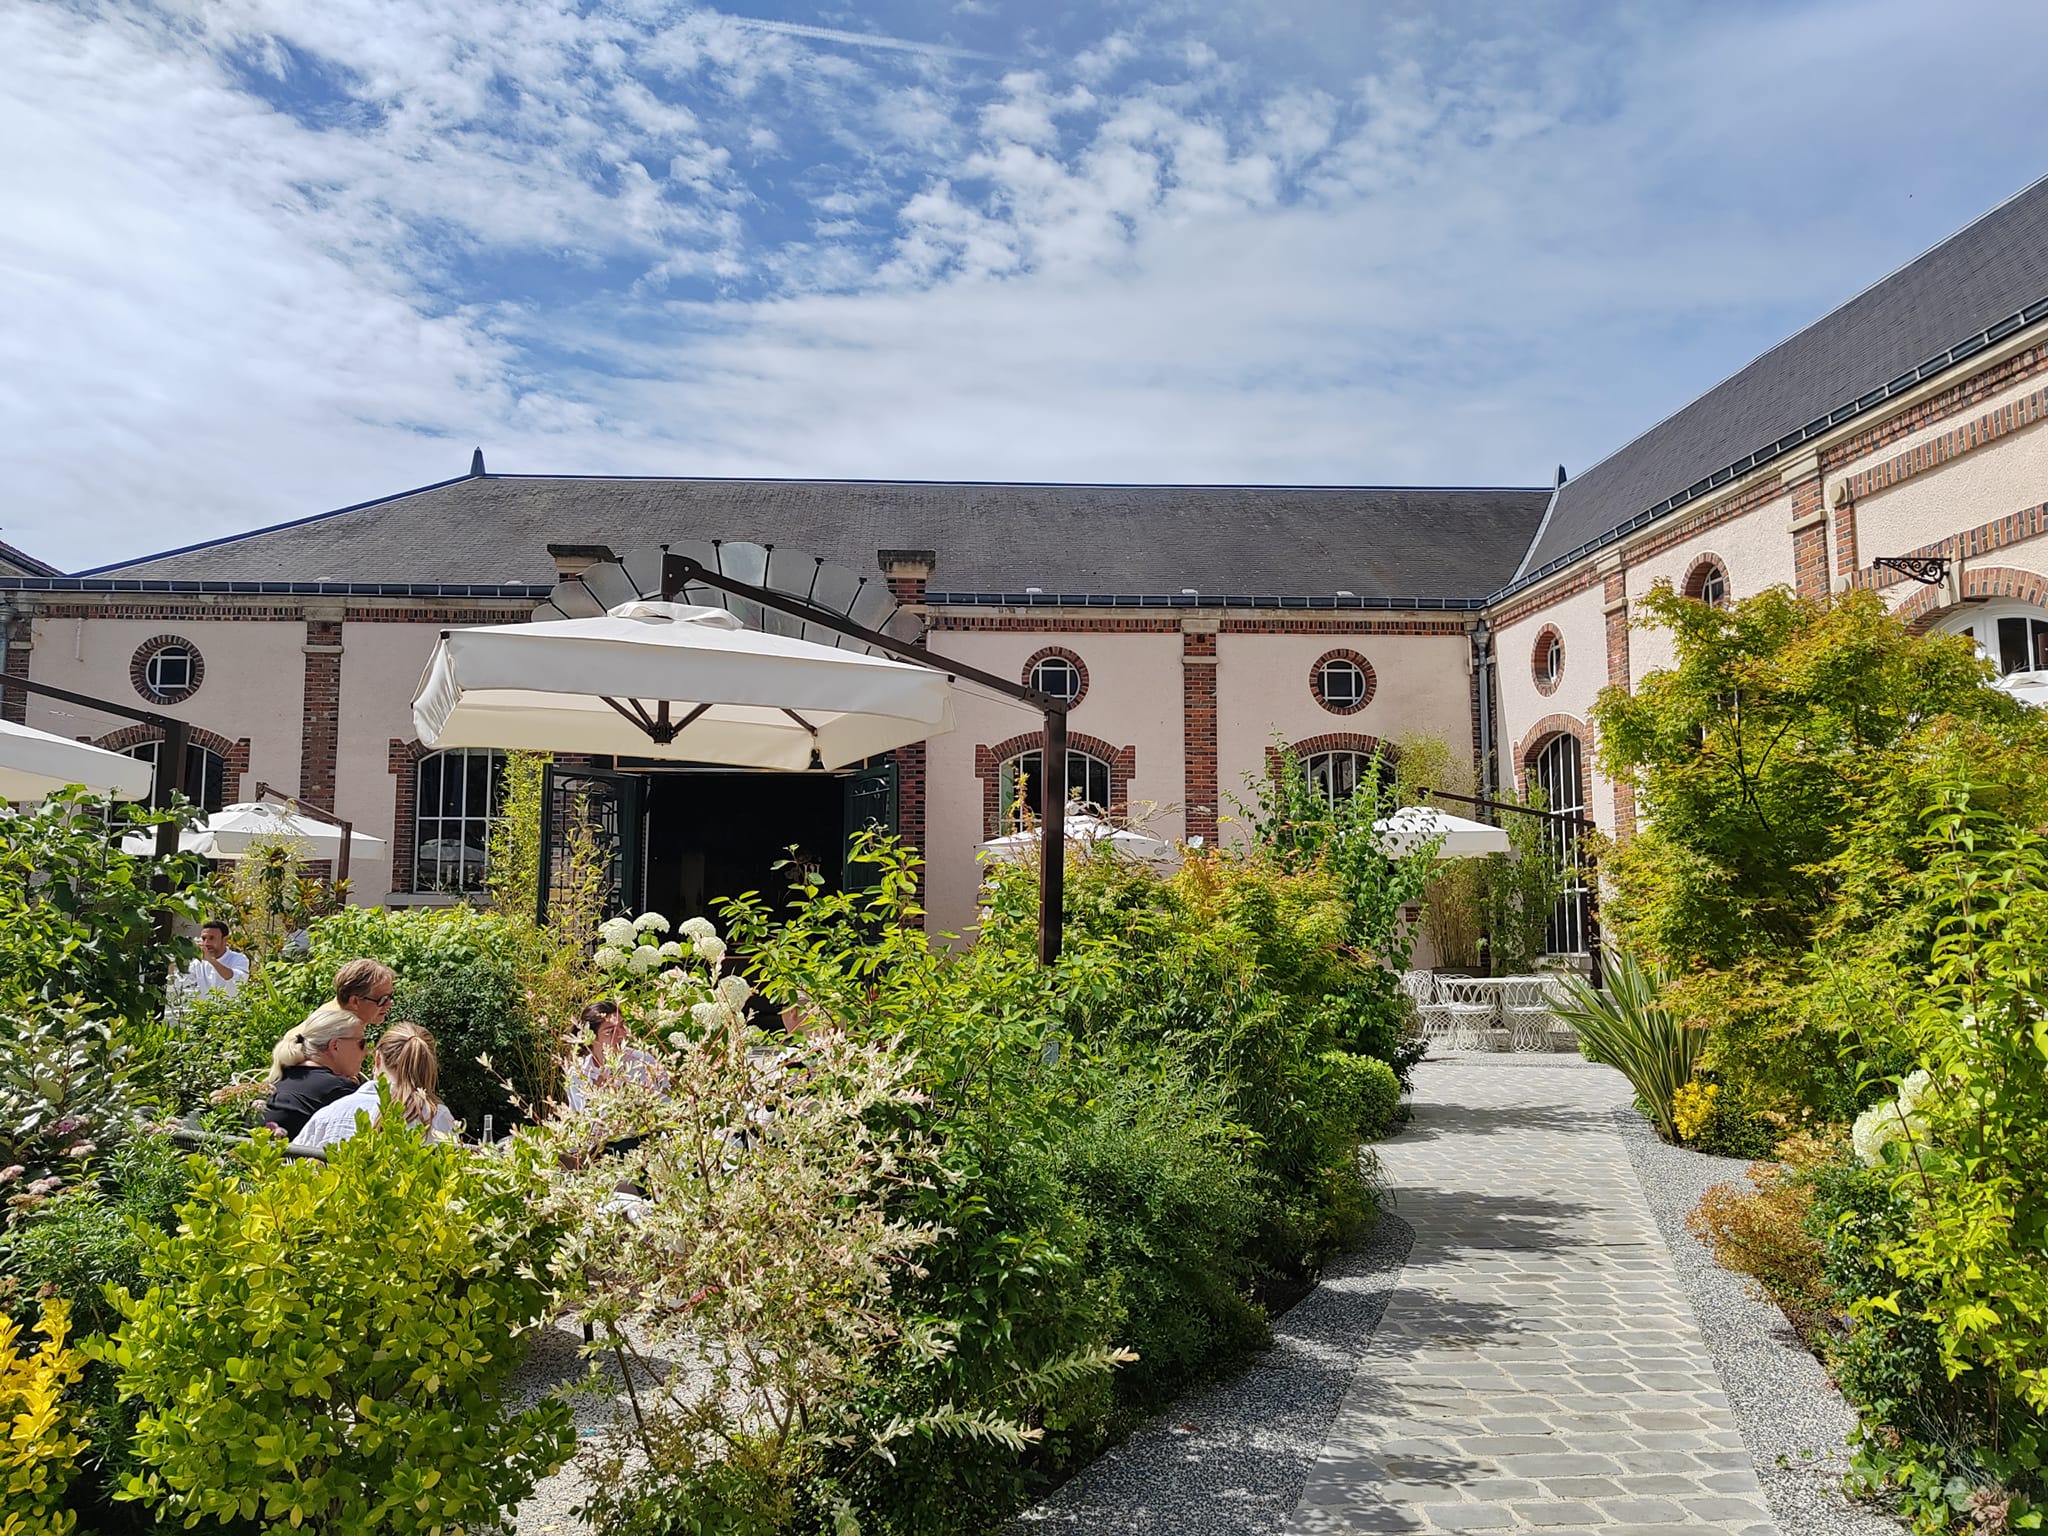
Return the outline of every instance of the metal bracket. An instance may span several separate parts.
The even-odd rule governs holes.
[[[1934,586],[1945,581],[1954,562],[1951,556],[1923,556],[1880,557],[1872,561],[1872,568],[1887,570],[1925,585]]]

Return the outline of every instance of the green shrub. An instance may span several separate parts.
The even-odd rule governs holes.
[[[521,1356],[520,1336],[541,1317],[548,1293],[536,1273],[552,1242],[529,1213],[539,1182],[528,1162],[423,1141],[388,1104],[380,1124],[332,1148],[329,1162],[287,1160],[274,1138],[259,1138],[231,1169],[194,1161],[192,1189],[175,1232],[152,1237],[144,1262],[146,1292],[119,1294],[120,1329],[94,1352],[117,1370],[121,1392],[142,1405],[133,1451],[142,1468],[124,1491],[168,1520],[287,1524],[321,1534],[431,1532],[495,1522],[568,1456],[574,1445],[567,1406],[551,1400],[521,1414],[508,1413],[502,1394]]]
[[[67,1345],[70,1323],[67,1304],[60,1300],[44,1303],[37,1326],[44,1342],[30,1351],[15,1348],[21,1331],[12,1319],[0,1313],[0,1422],[9,1432],[0,1438],[0,1536],[63,1536],[75,1528],[76,1518],[63,1501],[86,1443],[77,1432],[75,1406],[67,1400],[67,1391],[81,1375],[85,1359]]]
[[[84,1002],[74,997],[53,1002],[28,997],[0,1004],[0,1180],[11,1211],[21,1209],[73,1179],[88,1158],[118,1146],[131,1132],[136,1115],[133,1062],[107,1023]]]
[[[1345,1107],[1340,1110],[1364,1142],[1382,1139],[1394,1128],[1400,1111],[1401,1085],[1392,1066],[1380,1059],[1328,1051],[1320,1058],[1331,1075],[1332,1089]]]
[[[1585,1058],[1618,1068],[1636,1091],[1637,1101],[1667,1142],[1678,1140],[1673,1115],[1675,1094],[1692,1078],[1707,1031],[1682,1024],[1658,999],[1664,978],[1645,969],[1625,951],[1615,951],[1608,961],[1605,991],[1596,990],[1580,976],[1564,978],[1564,998],[1555,1006],[1556,1017],[1575,1028]]]

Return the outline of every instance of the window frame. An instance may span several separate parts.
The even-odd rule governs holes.
[[[1016,808],[1018,777],[1028,759],[1040,766],[1026,782],[1036,787],[1037,801],[1027,798],[1025,809],[1032,817],[1043,816],[1042,748],[1030,748],[1002,760],[997,769],[999,836],[1024,830]],[[1076,785],[1080,787],[1079,805],[1107,815],[1112,806],[1115,788],[1113,766],[1109,761],[1079,747],[1069,746],[1067,753],[1069,806],[1074,806]],[[1098,769],[1102,798],[1098,800],[1089,795]],[[1077,776],[1077,761],[1082,771]]]
[[[1063,651],[1054,651],[1036,656],[1026,670],[1026,685],[1065,702],[1071,707],[1079,703],[1088,686],[1086,674],[1077,657]],[[1063,668],[1072,681],[1071,691],[1063,691],[1047,688],[1040,680],[1040,673],[1051,667]]]
[[[423,753],[413,764],[413,816],[410,830],[412,855],[411,894],[468,896],[485,890],[493,832],[502,815],[502,781],[505,753],[490,748],[449,748]],[[430,844],[454,843],[468,849],[467,831],[473,824],[482,826],[481,856],[473,861],[465,854],[451,861],[438,852],[430,856],[425,851]],[[453,816],[436,807],[444,806],[447,766],[455,758],[464,764],[457,812]],[[472,760],[484,760],[484,809],[480,814],[470,807],[473,784],[468,765]],[[430,764],[437,777],[436,793],[430,800],[426,783]],[[451,883],[446,873],[451,863],[456,871]]]
[[[2048,609],[2031,603],[2008,600],[1985,603],[1973,603],[1944,616],[1932,626],[1936,633],[1963,635],[1971,639],[1980,656],[1991,663],[2001,678],[2018,672],[2048,670]],[[2005,624],[2017,622],[2025,626],[2020,637],[2024,664],[2008,668],[2004,655]]]
[[[1584,746],[1575,732],[1559,731],[1539,742],[1525,758],[1528,786],[1543,791],[1545,813],[1586,816],[1587,785]],[[1554,907],[1546,933],[1546,949],[1550,954],[1577,955],[1587,953],[1587,888],[1581,840],[1582,829],[1577,823],[1553,820],[1546,823],[1555,850],[1564,858],[1571,873],[1566,888]]]
[[[187,741],[188,766],[194,754],[198,754],[200,769],[200,794],[193,802],[209,814],[223,809],[227,803],[227,790],[229,763],[224,755],[196,741]],[[122,755],[151,764],[153,777],[159,771],[164,740],[160,737],[121,750]]]

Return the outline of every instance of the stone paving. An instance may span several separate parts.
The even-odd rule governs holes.
[[[1286,1528],[1290,1536],[1394,1532],[1588,1531],[1776,1536],[1776,1529],[1670,1253],[1649,1211],[1610,1112],[1631,1097],[1619,1074],[1572,1057],[1454,1056],[1418,1067],[1414,1123],[1379,1149],[1398,1212],[1415,1230],[1414,1248]]]

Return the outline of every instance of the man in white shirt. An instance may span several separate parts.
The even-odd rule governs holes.
[[[184,975],[184,990],[191,996],[203,996],[216,991],[232,994],[249,972],[249,961],[245,955],[228,947],[228,929],[220,920],[210,920],[202,925],[199,939],[200,957],[189,964]]]

